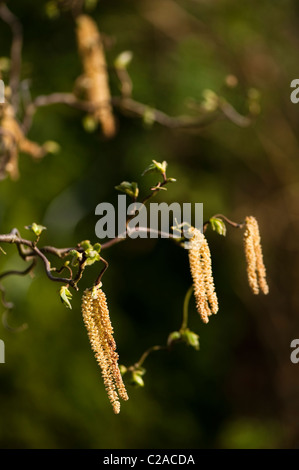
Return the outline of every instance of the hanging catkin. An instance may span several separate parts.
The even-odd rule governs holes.
[[[44,147],[30,140],[25,136],[21,127],[15,117],[15,114],[13,108],[10,104],[7,104],[1,108],[1,113],[0,122],[3,158],[2,160],[1,169],[2,176],[3,178],[7,172],[13,180],[17,179],[19,175],[18,162],[19,151],[23,152],[30,155],[34,158],[41,158],[47,153]]]
[[[82,63],[86,87],[87,100],[93,105],[94,109],[92,113],[93,118],[101,125],[103,134],[108,138],[114,137],[116,130],[115,121],[112,110],[108,76],[105,55],[100,33],[98,29],[97,25],[93,19],[87,15],[79,15],[77,19],[77,38],[78,48]]]
[[[260,290],[265,294],[268,294],[269,290],[266,278],[266,271],[263,259],[262,249],[258,223],[255,217],[251,216],[247,216],[245,220],[244,245],[245,250],[245,254],[247,265],[247,273],[249,285],[252,290],[254,294],[259,294]]]
[[[128,396],[118,365],[118,355],[116,351],[116,344],[113,335],[113,328],[111,324],[105,293],[98,287],[85,290],[82,299],[82,310],[83,320],[87,330],[91,346],[101,370],[106,391],[115,413],[118,414],[120,410],[120,404],[119,397],[124,400],[128,400]]]
[[[213,277],[212,273],[211,256],[207,241],[204,235],[198,230],[194,228],[191,228],[193,235],[190,241],[190,247],[188,251],[190,270],[193,281],[194,293],[197,310],[201,317],[204,323],[208,323],[210,315],[218,313],[218,302],[215,290]]]

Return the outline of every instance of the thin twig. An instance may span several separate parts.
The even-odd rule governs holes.
[[[15,333],[20,332],[28,328],[28,324],[27,323],[23,323],[23,324],[17,327],[13,327],[9,325],[7,315],[8,317],[8,313],[12,310],[11,309],[7,309],[9,310],[4,311],[2,315],[2,322],[5,329],[11,332]]]
[[[189,307],[189,303],[191,296],[193,292],[193,285],[191,285],[188,290],[186,294],[184,299],[183,310],[183,318],[181,328],[181,330],[185,330],[188,326],[188,319]]]
[[[104,264],[104,266],[96,280],[94,284],[96,286],[98,286],[101,282],[101,280],[104,274],[108,268],[109,266],[108,262],[103,258],[101,256],[100,259]]]
[[[134,366],[132,366],[132,369],[136,369],[140,368],[143,364],[144,362],[151,353],[155,351],[164,350],[168,349],[168,346],[156,345],[149,348],[143,353],[138,362],[135,363]],[[131,368],[128,368],[129,371]]]
[[[230,225],[235,228],[243,228],[245,222],[239,223],[232,221],[225,216],[226,215],[221,214],[217,214],[215,215],[214,215],[210,218],[218,218],[222,219]]]
[[[36,265],[36,259],[34,259],[30,265],[24,270],[12,270],[6,271],[0,274],[0,279],[2,279],[5,277],[13,275],[17,275],[24,276],[28,274],[33,271],[33,270]]]
[[[8,234],[0,234],[0,243],[5,242],[3,243],[8,243],[24,246],[28,246],[32,251],[30,254],[31,257],[35,255],[43,261],[46,273],[49,279],[53,281],[69,284],[76,289],[73,279],[69,278],[57,277],[53,276],[51,272],[51,266],[50,262],[40,249],[36,247],[32,241],[24,239],[18,236],[14,233]]]

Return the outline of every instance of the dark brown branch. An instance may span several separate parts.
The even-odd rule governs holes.
[[[0,284],[1,300],[2,304],[7,310],[11,310],[13,307],[14,306],[13,303],[9,302],[5,299],[5,296],[6,292],[4,287]]]
[[[226,118],[235,124],[240,127],[244,127],[244,128],[249,126],[252,124],[252,120],[250,117],[242,115],[235,110],[232,105],[225,101],[223,103],[220,99],[219,106],[220,110],[221,110]]]
[[[135,217],[139,211],[137,211],[133,215],[128,217],[126,221],[126,231],[122,234],[101,245],[101,249],[105,249],[110,247],[122,241],[124,241],[126,236],[130,230],[128,226],[129,222]],[[154,189],[140,202],[144,205],[153,197],[159,192],[161,188],[170,182],[167,178],[165,173],[161,176],[163,176],[163,181],[158,183]],[[156,231],[149,228],[140,227],[138,228],[134,228],[133,231],[145,232],[150,233],[154,233],[160,235],[168,235],[169,238],[178,238],[170,234],[166,234],[160,231]]]
[[[101,282],[101,280],[104,274],[108,268],[109,266],[108,262],[103,258],[101,256],[100,259],[104,264],[104,266],[96,280],[94,284],[96,286],[98,286]]]
[[[151,113],[151,117],[152,121],[171,129],[188,129],[205,127],[219,118],[219,112],[213,113],[206,113],[199,117],[194,118],[187,116],[172,117],[159,110],[129,98],[113,97],[112,100],[112,104],[122,112],[134,116],[143,118],[147,113]]]
[[[219,109],[213,112],[206,112],[197,117],[183,116],[173,117],[168,115],[162,111],[152,108],[145,104],[136,101],[130,98],[115,96],[111,98],[111,104],[122,113],[134,117],[143,118],[150,112],[152,121],[171,129],[184,130],[200,129],[209,125],[217,120],[226,118],[242,128],[250,125],[251,121],[248,117],[240,115],[229,103],[223,102],[219,104]],[[98,104],[78,99],[73,93],[54,93],[49,95],[43,95],[39,96],[26,108],[22,127],[25,133],[27,133],[31,125],[33,115],[35,114],[37,108],[55,104],[64,104],[85,112],[90,112],[96,109],[100,106],[107,106],[108,103],[104,103]]]
[[[70,278],[56,277],[52,275],[51,270],[52,270],[50,262],[40,249],[36,247],[32,241],[24,239],[15,234],[13,230],[13,232],[9,234],[4,234],[0,235],[0,242],[15,244],[18,246],[28,246],[31,250],[30,254],[27,254],[26,257],[30,257],[35,256],[39,257],[43,262],[45,269],[47,275],[49,279],[53,281],[65,283],[70,285],[76,289],[73,279]]]
[[[58,248],[51,246],[44,246],[40,248],[40,251],[43,253],[49,253],[54,255],[60,258],[62,258],[66,257],[69,253],[71,251],[75,249],[79,252],[82,251],[81,249],[77,248],[70,248],[72,247],[66,248]]]
[[[225,216],[226,215],[221,214],[218,214],[214,215],[210,218],[219,218],[223,220],[233,227],[236,228],[242,228],[244,225],[244,221],[243,223],[239,223],[232,221]]]
[[[0,279],[2,279],[5,277],[13,275],[18,275],[23,276],[28,274],[33,271],[34,268],[36,264],[36,259],[34,259],[32,263],[26,269],[21,271],[19,270],[12,270],[6,271],[0,274]]]

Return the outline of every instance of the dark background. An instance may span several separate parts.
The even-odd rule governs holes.
[[[59,104],[38,110],[28,137],[38,142],[53,140],[60,144],[61,152],[34,163],[27,154],[20,157],[20,179],[16,182],[6,179],[0,183],[0,210],[1,234],[18,226],[23,236],[30,236],[23,227],[35,221],[48,227],[41,242],[59,247],[72,246],[85,239],[96,242],[94,209],[101,201],[116,203],[117,194],[113,187],[124,180],[140,182],[142,195],[157,181],[157,175],[140,176],[152,159],[168,161],[168,173],[178,181],[157,197],[156,201],[203,202],[205,219],[222,212],[232,220],[241,221],[248,215],[254,215],[259,220],[270,289],[269,296],[254,296],[248,287],[241,231],[229,227],[226,238],[207,232],[213,259],[213,269],[220,310],[207,326],[200,322],[193,300],[190,304],[190,327],[200,335],[200,352],[180,344],[171,353],[155,352],[146,361],[145,387],[141,389],[128,388],[130,400],[122,405],[120,415],[114,416],[106,395],[99,370],[90,348],[80,311],[80,299],[83,288],[90,286],[98,273],[98,266],[90,267],[81,283],[81,291],[74,294],[73,310],[66,309],[59,300],[59,285],[49,282],[40,264],[33,278],[12,277],[2,281],[15,308],[8,318],[11,327],[28,324],[27,330],[15,334],[1,326],[0,335],[6,345],[6,363],[0,366],[0,444],[2,448],[292,448],[299,445],[299,366],[290,362],[290,341],[299,336],[298,294],[299,168],[298,122],[299,106],[290,102],[290,82],[298,77],[299,21],[298,2],[294,0],[266,1],[246,0],[122,1],[100,1],[92,14],[106,38],[108,64],[123,50],[131,50],[134,55],[129,71],[133,82],[133,97],[170,115],[195,114],[190,104],[203,102],[203,90],[210,89],[224,97],[240,112],[246,114],[248,90],[255,89],[260,93],[261,112],[251,126],[244,129],[224,119],[194,132],[175,131],[156,124],[149,128],[139,119],[129,118],[116,111],[119,129],[114,140],[105,141],[99,132],[87,133],[82,125],[83,113]],[[180,327],[184,295],[191,282],[186,252],[167,240],[129,240],[106,251],[105,256],[110,263],[104,282],[121,363],[131,365],[150,345],[165,343],[168,333]],[[77,50],[72,16],[66,13],[51,21],[45,13],[45,2],[26,1],[7,3],[22,22],[24,29],[22,80],[29,85],[32,96],[57,92],[71,92],[76,79],[82,72]],[[7,256],[1,255],[1,270],[24,267],[14,247],[6,246]],[[10,28],[0,22],[0,56],[8,57],[11,40]],[[231,90],[224,82],[229,73],[238,77],[238,85]],[[111,86],[114,95],[119,94],[118,83],[112,73]]]

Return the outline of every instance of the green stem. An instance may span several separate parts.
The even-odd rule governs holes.
[[[133,365],[135,366],[131,366],[128,370],[135,370],[141,367],[148,356],[151,352],[160,350],[167,349],[167,347],[166,346],[156,345],[149,348],[149,349],[144,352],[138,362]]]
[[[181,327],[181,330],[185,330],[187,328],[188,324],[188,317],[189,303],[193,290],[193,284],[188,290],[186,294],[184,299],[183,310],[183,319]]]

